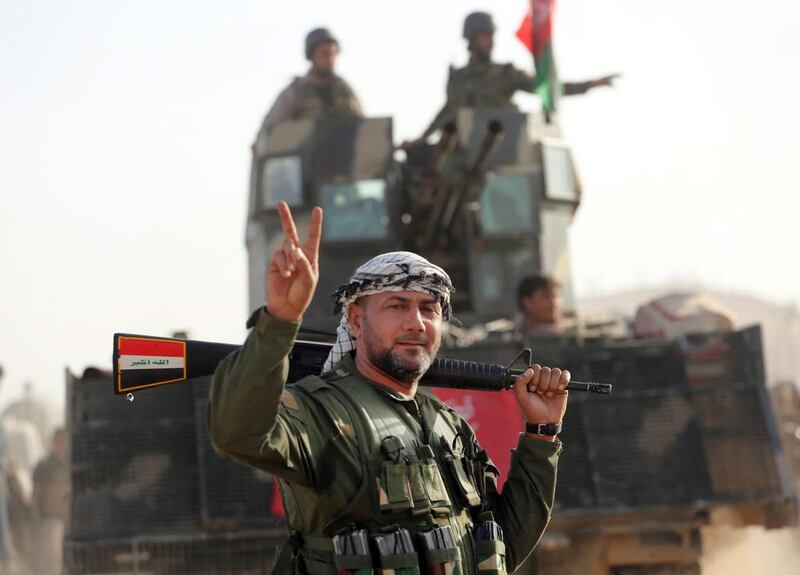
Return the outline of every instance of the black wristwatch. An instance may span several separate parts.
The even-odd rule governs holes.
[[[547,436],[556,436],[562,431],[562,422],[556,423],[545,423],[541,424],[531,423],[526,423],[525,431],[534,435]]]

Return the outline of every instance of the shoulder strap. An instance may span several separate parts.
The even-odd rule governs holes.
[[[370,453],[376,447],[368,438],[379,438],[379,432],[372,419],[365,414],[361,402],[353,393],[352,385],[350,385],[341,378],[330,380],[330,387],[336,391],[352,420],[353,425],[356,427],[359,450],[362,456]]]
[[[309,375],[294,383],[289,385],[288,387],[294,387],[299,388],[309,393],[313,393],[321,389],[325,389],[330,388],[330,385],[324,380],[318,376]]]

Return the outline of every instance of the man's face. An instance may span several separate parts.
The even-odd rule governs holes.
[[[429,368],[438,351],[441,342],[442,310],[439,301],[431,295],[413,291],[385,292],[361,298],[348,308],[349,320],[353,333],[357,340],[357,354],[365,354],[370,363],[399,382],[410,385],[417,381]]]
[[[560,322],[560,310],[559,291],[557,287],[547,287],[538,289],[528,296],[522,299],[522,306],[529,323],[536,324],[554,324]]]
[[[339,52],[339,47],[337,43],[333,42],[323,42],[315,47],[311,55],[312,69],[318,74],[326,76],[331,76],[334,72],[336,58]]]
[[[490,59],[493,46],[493,33],[477,33],[471,39],[471,50],[473,54],[480,59],[486,61]]]

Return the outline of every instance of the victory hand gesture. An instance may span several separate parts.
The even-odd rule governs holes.
[[[288,321],[299,321],[310,303],[315,291],[319,276],[318,265],[318,257],[323,216],[321,208],[315,207],[312,212],[308,238],[305,244],[301,246],[296,227],[289,208],[285,202],[279,202],[278,210],[284,234],[283,244],[273,255],[268,268],[266,295],[268,313],[274,317]]]

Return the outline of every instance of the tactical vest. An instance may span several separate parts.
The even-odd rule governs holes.
[[[476,108],[483,107],[515,107],[511,100],[514,93],[517,88],[514,82],[515,70],[511,64],[500,64],[493,62],[476,67],[468,65],[459,69],[451,68],[448,83],[448,104],[455,108],[462,107]]]
[[[329,87],[331,93],[330,101],[326,101],[321,95],[317,86],[305,77],[295,79],[292,86],[295,94],[293,117],[298,118],[349,117],[359,115],[354,105],[353,93],[345,81],[338,77],[335,78]]]
[[[304,573],[311,575],[335,575],[339,573],[445,573],[453,575],[479,573],[505,574],[505,548],[501,535],[494,540],[474,539],[473,528],[477,520],[482,527],[490,514],[481,514],[481,492],[485,490],[484,473],[491,465],[486,454],[459,427],[460,419],[449,407],[425,392],[419,391],[435,408],[435,419],[418,420],[403,406],[363,379],[340,369],[324,379],[308,377],[288,387],[298,398],[316,405],[323,414],[335,402],[345,407],[357,439],[362,478],[357,493],[343,509],[330,510],[315,491],[304,491],[303,500],[296,499],[293,491],[280,479],[281,492],[288,517],[298,505],[327,514],[320,533],[300,533],[291,526],[289,540],[276,563],[273,574]],[[416,544],[416,551],[390,557],[376,556],[376,536],[401,528],[406,529],[416,539],[431,532],[450,528],[456,544],[448,549],[429,551]],[[370,534],[371,557],[350,560],[337,554],[335,535],[349,531]]]

